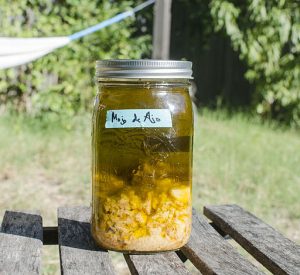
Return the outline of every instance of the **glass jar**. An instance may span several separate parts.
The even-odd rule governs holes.
[[[106,249],[125,252],[149,252],[175,250],[187,243],[191,229],[191,210],[193,125],[192,103],[189,94],[192,63],[187,61],[135,60],[105,60],[96,62],[96,80],[98,87],[98,93],[95,100],[92,129],[92,234],[97,243]]]

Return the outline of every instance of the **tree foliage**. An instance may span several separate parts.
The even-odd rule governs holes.
[[[240,59],[246,63],[248,69],[245,76],[255,86],[255,93],[252,97],[253,107],[263,117],[274,118],[292,124],[300,126],[300,9],[298,0],[247,0],[243,1],[231,0],[177,0],[176,4],[183,3],[188,12],[181,11],[187,20],[173,17],[173,19],[188,25],[188,33],[184,33],[183,40],[187,39],[186,35],[195,37],[198,42],[190,45],[190,51],[195,51],[197,56],[208,45],[207,41],[217,32],[221,32],[230,38],[233,48],[239,53]],[[96,90],[93,81],[95,60],[109,58],[138,58],[148,55],[150,46],[149,25],[142,23],[146,20],[151,25],[152,9],[138,14],[137,20],[130,18],[70,44],[32,63],[15,68],[0,71],[0,109],[24,110],[35,115],[73,114],[89,107]],[[104,20],[135,5],[142,0],[127,0],[123,1],[107,0],[82,1],[76,0],[28,0],[10,1],[0,0],[0,36],[29,37],[68,35]],[[148,30],[143,29],[148,25]]]
[[[72,43],[49,54],[31,63],[14,68],[0,71],[0,107],[24,111],[37,115],[61,115],[70,116],[79,111],[90,107],[96,90],[93,79],[94,73],[95,60],[111,58],[140,58],[142,54],[149,53],[150,35],[141,35],[137,37],[132,37],[135,31],[134,18],[129,18]],[[107,0],[99,1],[59,0],[50,1],[46,0],[28,0],[10,1],[0,0],[0,36],[15,37],[40,37],[63,36],[68,35],[100,22],[128,9],[137,4],[138,1],[111,1]]]
[[[256,88],[256,93],[253,99],[257,111],[260,115],[275,118],[296,125],[300,126],[300,8],[298,0],[247,0],[243,1],[231,0],[212,0],[210,4],[210,10],[216,31],[224,30],[229,37],[235,50],[239,52],[240,58],[246,62],[248,66],[248,70],[246,73],[246,78],[254,83]]]

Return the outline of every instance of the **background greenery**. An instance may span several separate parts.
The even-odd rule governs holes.
[[[184,57],[193,60],[195,80],[198,87],[198,100],[205,106],[224,106],[237,109],[243,108],[249,110],[265,119],[273,118],[293,126],[300,126],[300,15],[299,0],[247,0],[243,1],[231,0],[178,0],[173,2],[172,14],[173,12],[171,54],[176,58]]]
[[[95,91],[93,80],[95,60],[107,58],[137,58],[150,56],[153,9],[149,8],[132,18],[106,28],[94,34],[75,42],[27,65],[0,71],[0,218],[5,209],[41,209],[44,226],[57,224],[56,207],[67,205],[90,205],[90,128],[91,116],[86,114],[90,112]],[[199,212],[205,204],[238,203],[284,233],[289,238],[300,243],[299,222],[300,205],[298,195],[300,191],[299,165],[300,161],[300,148],[299,131],[270,121],[264,122],[248,114],[237,113],[229,115],[226,111],[201,109],[201,115],[196,114],[195,128],[193,202]],[[254,88],[249,95],[249,109],[255,111],[263,118],[275,118],[289,125],[299,126],[300,99],[299,52],[299,11],[296,0],[244,0],[174,0],[173,5],[180,13],[172,18],[176,26],[171,35],[178,38],[171,48],[177,48],[177,58],[191,58],[196,66],[204,66],[198,56],[219,42],[211,38],[216,35],[225,37],[233,47],[236,55],[242,60],[245,76]],[[0,0],[0,36],[30,37],[67,35],[104,20],[139,3],[140,1],[95,0],[91,1],[67,0],[28,0],[10,1]],[[43,250],[44,274],[58,274],[58,246],[45,246]],[[125,266],[118,256],[112,258],[125,275]],[[236,89],[234,96],[243,98],[247,89]],[[214,98],[217,108],[224,102]],[[183,52],[182,42],[186,43],[187,52]],[[220,82],[212,74],[211,82]],[[228,78],[225,70],[222,78]],[[210,55],[206,62],[211,63]]]
[[[213,59],[210,55],[205,63],[199,56],[209,48],[215,47],[220,41],[210,39],[215,36],[223,36],[229,41],[245,67],[236,67],[235,71],[245,71],[245,77],[252,85],[252,89],[234,84],[229,89],[234,90],[233,97],[243,99],[246,95],[248,107],[263,118],[273,118],[291,125],[300,126],[300,15],[299,2],[295,0],[248,0],[244,1],[228,0],[175,0],[173,4],[173,26],[171,52],[176,50],[175,58],[189,58],[194,62],[195,68],[200,67],[202,71],[195,71],[195,78],[205,82],[201,76]],[[135,18],[129,18],[70,44],[32,63],[12,69],[0,70],[0,102],[2,111],[9,110],[25,111],[33,115],[48,118],[59,116],[61,120],[76,113],[90,108],[95,91],[93,83],[94,63],[95,59],[116,58],[131,58],[150,57],[153,9],[149,8],[139,13]],[[8,1],[0,0],[0,36],[30,37],[67,35],[97,23],[138,4],[143,1],[130,0],[124,1],[95,0],[91,1],[67,0],[42,1],[32,0]],[[216,72],[208,77],[224,87],[213,87],[220,90],[225,89],[228,83],[222,83]],[[214,91],[209,91],[210,98],[214,100],[218,106],[227,101],[214,96]],[[228,79],[228,71],[232,67],[224,67],[221,78]],[[202,101],[203,94],[199,88],[199,96]],[[240,104],[246,100],[235,100]],[[242,78],[239,74],[234,78]]]
[[[81,110],[85,110],[91,106],[92,99],[96,92],[93,81],[95,60],[111,58],[139,58],[150,51],[150,35],[144,35],[134,36],[136,29],[133,23],[136,20],[132,17],[103,29],[78,41],[72,42],[67,46],[57,50],[52,53],[29,64],[10,69],[0,71],[0,104],[2,109],[10,109],[26,112],[38,116],[50,118],[58,115],[62,118],[68,118]],[[29,0],[11,1],[0,0],[0,36],[23,37],[63,36],[68,35],[100,22],[128,9],[138,3],[138,1],[88,1],[72,0],[50,1]]]
[[[300,126],[300,14],[299,1],[295,0],[249,0],[243,1],[229,0],[211,0],[209,6],[214,25],[216,31],[224,30],[231,40],[234,49],[239,52],[240,58],[246,62],[248,69],[245,75],[248,80],[255,84],[255,93],[252,97],[253,103],[256,104],[256,109],[259,115],[271,117]]]

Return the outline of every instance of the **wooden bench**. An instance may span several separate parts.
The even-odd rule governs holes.
[[[187,245],[175,252],[168,252],[149,255],[140,255],[124,254],[125,259],[132,274],[190,274],[184,263],[188,258],[202,274],[264,274],[259,268],[244,257],[228,241],[228,235],[232,238],[253,256],[259,262],[274,274],[300,274],[300,246],[294,243],[258,218],[236,205],[221,205],[204,207],[204,215],[209,218],[211,222],[193,210],[193,227],[191,237]],[[81,207],[58,208],[58,227],[42,227],[42,216],[36,211],[6,211],[3,219],[0,236],[0,274],[41,274],[41,256],[43,245],[59,244],[61,274],[116,274],[109,252],[96,246],[90,234],[90,207]]]

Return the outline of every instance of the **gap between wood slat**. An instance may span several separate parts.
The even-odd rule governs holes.
[[[58,243],[58,227],[56,226],[52,226],[54,227],[43,227],[43,244],[46,245],[57,245]]]

